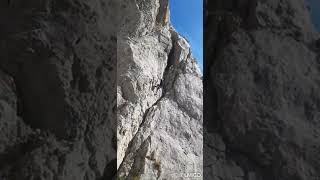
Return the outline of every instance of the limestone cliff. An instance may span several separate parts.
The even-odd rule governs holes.
[[[116,34],[117,20],[112,13],[117,7],[116,1],[74,0],[55,1],[47,0],[34,0],[30,1],[13,0],[0,2],[0,107],[0,180],[87,180],[112,177],[116,172],[116,55],[117,43]]]
[[[118,83],[117,87],[118,111],[118,151],[117,155],[119,172],[117,176],[132,179],[136,178],[145,179],[184,179],[185,174],[197,173],[202,174],[202,82],[201,73],[191,53],[189,43],[172,28],[168,19],[168,0],[154,0],[137,2],[126,0],[120,11],[128,14],[118,36]]]
[[[202,76],[191,54],[189,44],[170,25],[168,1],[164,0],[10,0],[0,1],[0,180],[108,180],[115,177],[129,179],[183,179],[184,173],[202,173]]]
[[[226,0],[208,0],[206,5],[207,9],[206,16],[205,50],[204,95],[204,124],[206,128],[206,134],[204,140],[204,159],[205,179],[222,180],[304,180],[319,179],[320,175],[320,127],[320,102],[319,35],[314,29],[304,0],[246,0],[242,1]]]

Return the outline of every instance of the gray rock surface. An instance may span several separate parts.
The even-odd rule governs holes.
[[[122,1],[126,5],[120,10],[129,15],[122,18],[127,22],[120,28],[118,36],[117,100],[118,112],[117,116],[118,124],[118,149],[117,153],[118,165],[118,177],[126,179],[184,179],[192,173],[202,173],[202,76],[198,66],[191,54],[188,42],[183,38],[170,26],[168,0],[152,0],[139,3]]]
[[[0,124],[1,129],[0,134],[0,179],[9,180],[85,180],[102,178],[107,179],[116,173],[116,55],[117,41],[116,36],[117,20],[114,16],[118,5],[117,1],[106,0],[102,1],[89,0],[43,1],[36,0],[30,1],[13,0],[0,2],[0,69],[4,72],[0,73],[0,105],[1,109]]]
[[[115,177],[118,169],[118,177],[128,179],[184,179],[187,173],[202,173],[202,75],[190,51],[190,45],[170,26],[168,0],[66,0],[62,1],[42,0],[23,1],[19,0],[0,1],[0,180],[107,180]]]
[[[205,179],[234,180],[308,180],[320,178],[320,132],[319,128],[320,112],[320,81],[318,33],[314,30],[304,0],[236,1],[227,0],[221,1],[207,1],[206,35],[206,60],[204,76],[204,94],[205,98],[204,107],[204,123],[207,128],[204,137],[204,163]]]

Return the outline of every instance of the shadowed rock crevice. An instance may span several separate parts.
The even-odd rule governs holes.
[[[103,176],[100,178],[99,179],[99,180],[103,180],[115,178],[116,176],[116,168],[115,168],[117,165],[116,159],[112,160],[109,164],[107,164],[104,170]]]
[[[67,137],[68,131],[65,127],[65,123],[67,122],[69,118],[67,114],[68,109],[66,104],[64,101],[64,95],[62,87],[58,84],[62,83],[60,82],[54,69],[55,69],[54,65],[41,65],[37,68],[35,64],[30,65],[26,65],[26,69],[24,69],[20,75],[21,78],[18,78],[17,82],[20,94],[23,104],[23,111],[24,115],[23,118],[26,122],[28,124],[35,129],[38,128],[51,131],[55,133],[57,137]],[[34,73],[22,73],[28,70]]]

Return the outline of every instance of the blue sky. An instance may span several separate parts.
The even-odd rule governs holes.
[[[203,68],[203,0],[169,0],[170,4],[171,22],[175,29],[190,42],[191,47],[193,56],[196,58],[202,70]]]
[[[311,10],[311,16],[316,28],[320,31],[320,0],[307,0],[307,1],[309,4],[309,6]]]
[[[203,68],[203,0],[169,0],[170,4],[171,22],[175,29],[189,41],[190,43],[193,55],[197,60],[202,70]],[[320,0],[308,0],[311,10],[311,16],[316,27],[320,32]]]

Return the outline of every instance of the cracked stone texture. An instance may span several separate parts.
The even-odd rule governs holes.
[[[118,179],[185,179],[182,173],[202,173],[202,75],[190,51],[190,44],[171,27],[169,19],[168,0],[156,0],[140,1],[122,0],[121,11],[128,15],[123,17],[118,36],[117,77],[117,105],[118,109],[117,118],[118,127],[117,132],[118,139],[117,144],[117,155]]]
[[[115,178],[118,169],[119,176],[129,179],[171,179],[182,175],[177,173],[202,173],[202,76],[191,54],[189,43],[170,26],[168,0],[66,0],[62,1],[46,0],[10,0],[0,2],[0,157],[0,180],[101,180]]]
[[[0,4],[0,129],[0,180],[88,180],[107,179],[115,175],[116,171],[116,57],[117,40],[116,33],[118,17],[115,13],[119,5],[116,0],[67,0],[61,1],[41,0],[24,1],[20,0],[0,1]]]
[[[205,44],[206,49],[204,79],[204,120],[204,124],[206,128],[204,138],[204,179],[225,180],[313,180],[320,178],[320,93],[319,35],[314,29],[304,0],[246,0],[242,1],[226,0],[207,1]]]

